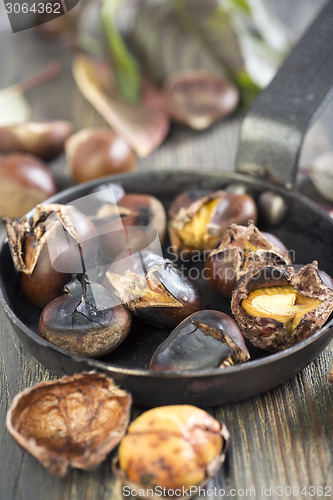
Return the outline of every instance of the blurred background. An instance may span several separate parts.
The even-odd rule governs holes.
[[[157,101],[148,93],[149,106],[143,101],[142,75],[156,85],[158,93],[175,72],[184,69],[205,70],[219,75],[237,88],[240,96],[238,104],[204,130],[196,130],[168,115],[169,133],[160,135],[153,144],[149,144],[149,154],[139,155],[137,168],[199,168],[203,165],[212,169],[233,170],[241,118],[257,94],[270,80],[290,49],[324,4],[324,0],[228,0],[81,0],[67,15],[23,32],[12,33],[5,9],[5,2],[0,2],[0,90],[0,125],[27,120],[69,120],[77,131],[88,127],[111,126],[125,115],[125,139],[132,138],[134,145],[149,133],[148,126],[159,128],[159,119],[155,116],[138,126],[137,118],[132,123],[126,108],[117,108],[119,101],[134,110],[140,106],[140,113],[146,111],[149,118]],[[72,72],[73,61],[82,51],[93,61],[107,61],[115,88],[105,91],[113,93],[111,107],[116,116],[106,121],[96,109],[96,104],[85,95],[92,91],[81,76],[74,78]],[[320,154],[333,149],[332,103],[308,133],[302,150],[298,183],[300,189],[323,203],[328,202],[318,195],[308,176],[308,170],[316,157]],[[45,83],[30,86],[18,102],[17,97],[11,101],[3,90],[46,70],[51,63],[58,67]],[[73,183],[64,152],[49,164],[55,175],[60,190]],[[104,76],[96,71],[96,81],[91,84],[101,91]]]

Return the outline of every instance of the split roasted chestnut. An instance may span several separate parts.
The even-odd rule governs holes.
[[[70,467],[78,468],[88,471],[95,469],[118,444],[125,433],[128,425],[131,405],[131,396],[116,386],[111,378],[95,372],[89,372],[71,376],[65,376],[60,379],[40,383],[29,389],[23,391],[15,397],[7,414],[6,424],[9,433],[18,444],[36,458],[53,474],[59,477],[64,476]]]
[[[73,133],[73,128],[71,123],[64,121],[54,121],[52,122],[29,122],[0,127],[0,153],[5,154],[16,152],[28,153],[39,157],[45,160],[50,160],[60,153],[64,146],[65,141]]]
[[[234,316],[244,336],[249,339],[252,344],[265,350],[272,352],[283,350],[311,336],[323,326],[333,310],[333,293],[332,280],[327,274],[320,271],[316,261],[304,266],[269,266],[263,267],[259,270],[252,270],[241,279],[233,292],[231,306]]]
[[[145,249],[157,238],[162,245],[165,238],[166,226],[166,214],[162,204],[156,197],[144,194],[126,193],[117,203],[117,205],[104,203],[100,208],[94,221],[100,233],[101,249],[105,258],[112,260],[119,254],[125,251],[130,255],[136,251]]]
[[[274,265],[287,265],[292,263],[287,249],[281,241],[276,237],[269,233],[260,232],[258,228],[251,222],[247,227],[239,225],[233,224],[227,229],[221,241],[215,249],[210,252],[206,261],[206,266],[207,274],[210,284],[222,294],[225,298],[230,298],[233,290],[238,280],[248,271],[249,267],[255,266],[263,262]]]
[[[150,369],[164,371],[176,371],[210,369],[220,367],[222,368],[247,361],[250,357],[242,335],[238,326],[233,319],[219,311],[203,310],[193,314],[181,322],[157,349],[154,354],[151,361]]]
[[[134,154],[126,142],[111,130],[106,128],[98,128],[96,129],[84,129],[71,136],[66,143],[66,153],[70,172],[75,182],[80,183],[89,181],[101,177],[134,170],[136,163],[136,159]]]
[[[146,490],[146,496],[153,498],[148,492],[157,487],[169,490],[185,489],[194,486],[204,486],[216,473],[224,461],[230,438],[227,428],[203,410],[189,405],[169,405],[171,406],[158,407],[145,412],[130,425],[127,433],[120,443],[118,457],[114,463],[114,470],[123,483],[135,490],[140,489]]]
[[[187,278],[181,272],[172,262],[151,252],[143,251],[113,263],[106,276],[115,293],[132,313],[150,323],[163,327],[174,326],[193,313],[201,309],[201,298],[195,285]]]
[[[4,219],[8,236],[8,241],[12,256],[15,269],[21,273],[21,284],[23,293],[30,302],[37,307],[42,308],[52,300],[61,294],[64,286],[70,279],[71,274],[85,272],[84,262],[87,268],[94,267],[92,263],[98,253],[98,238],[96,229],[93,223],[73,206],[56,204],[37,205],[33,215],[29,218],[24,217],[20,220]]]
[[[42,337],[59,347],[78,355],[96,358],[107,354],[115,349],[125,338],[130,331],[131,321],[131,316],[128,310],[119,301],[116,297],[109,292],[100,284],[88,281],[88,278],[84,276],[80,282],[76,277],[65,286],[65,293],[52,301],[43,309],[39,323],[39,331]]]
[[[24,154],[8,154],[0,158],[0,215],[6,217],[21,217],[35,206],[56,193],[57,189],[54,177],[50,169],[42,162],[38,159],[30,155]]]
[[[171,243],[179,253],[183,251],[191,253],[196,250],[202,251],[207,250],[212,250],[221,238],[228,227],[232,223],[246,225],[251,220],[256,221],[257,215],[257,210],[255,202],[249,195],[228,193],[229,192],[221,190],[215,192],[191,191],[180,194],[173,202],[170,208],[169,214],[170,218],[169,227],[169,231]]]

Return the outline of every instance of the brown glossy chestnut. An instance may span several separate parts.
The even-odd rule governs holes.
[[[203,487],[216,473],[224,461],[230,438],[229,433],[225,425],[220,423],[205,411],[190,405],[171,405],[154,408],[143,413],[129,426],[128,431],[122,440],[119,447],[118,456],[114,463],[114,470],[121,481],[134,491],[140,491],[140,496],[154,500],[159,497],[157,487],[168,492],[172,490],[177,492],[186,491],[185,495],[178,498],[192,498],[191,487]],[[164,498],[177,498],[167,493]],[[154,488],[157,494],[153,496]]]
[[[173,202],[170,208],[169,214],[170,218],[169,226],[169,232],[171,243],[179,253],[183,251],[191,253],[196,250],[203,251],[213,249],[221,238],[228,227],[232,223],[246,225],[251,220],[256,221],[257,217],[257,209],[253,198],[245,194],[236,194],[221,190],[214,192],[191,191],[180,194]]]
[[[162,203],[156,198],[150,195],[131,193],[126,193],[118,202],[116,206],[112,204],[104,204],[99,211],[94,221],[99,230],[100,235],[101,247],[103,254],[106,258],[112,260],[119,254],[126,251],[130,254],[136,251],[146,249],[157,237],[162,245],[165,238],[166,226],[166,214]]]
[[[53,121],[51,122],[29,122],[0,127],[0,153],[5,154],[16,152],[26,153],[37,156],[45,160],[50,160],[59,154],[62,150],[67,139],[73,132],[73,128],[71,122],[61,121]]]
[[[151,360],[150,370],[169,371],[200,370],[222,367],[221,368],[245,362],[250,358],[243,336],[236,322],[226,314],[216,310],[201,310],[188,317],[179,324],[156,350]]]
[[[243,334],[254,345],[271,352],[276,352],[287,348],[311,336],[323,326],[333,310],[333,299],[332,278],[318,270],[318,265],[315,261],[304,266],[297,265],[281,266],[263,266],[260,270],[254,269],[244,276],[238,283],[232,295],[231,307],[234,316]],[[328,280],[330,287],[324,282]]]
[[[33,455],[52,474],[59,477],[63,477],[71,467],[89,471],[96,469],[99,465],[117,445],[125,433],[129,422],[131,406],[131,395],[117,387],[112,379],[103,374],[94,372],[85,372],[71,376],[64,376],[59,380],[43,381],[27,389],[16,395],[7,414],[6,423],[9,434],[22,448]]]
[[[39,331],[42,337],[59,347],[78,355],[96,358],[107,354],[115,349],[125,338],[130,331],[131,321],[131,316],[128,310],[120,303],[118,299],[98,283],[90,282],[85,275],[80,282],[76,277],[65,286],[65,293],[52,301],[43,309],[39,323]]]
[[[260,194],[257,201],[260,219],[270,226],[276,226],[280,224],[286,215],[288,209],[287,204],[285,200],[280,194],[270,191],[265,191]]]
[[[216,248],[209,253],[205,264],[208,279],[211,285],[221,293],[225,298],[230,298],[233,290],[237,282],[248,270],[250,266],[255,266],[262,263],[284,265],[291,264],[291,259],[288,250],[278,238],[268,233],[261,232],[251,221],[247,227],[235,224],[231,224],[225,233],[221,241]]]
[[[115,134],[112,130],[105,128],[97,128],[95,129],[84,129],[71,136],[67,141],[65,147],[70,172],[75,182],[80,183],[89,181],[98,178],[119,173],[131,171],[136,167],[136,159],[134,154],[125,140]]]
[[[184,276],[178,268],[170,261],[149,251],[141,251],[125,259],[114,262],[106,276],[115,293],[132,313],[150,323],[163,327],[174,326],[193,313],[201,309],[201,297],[194,283]]]
[[[171,117],[176,121],[188,125],[194,129],[199,130],[205,129],[217,121],[228,115],[235,110],[239,100],[239,92],[237,88],[225,78],[215,73],[196,69],[187,69],[172,73],[164,83],[164,92],[167,110]]]
[[[6,217],[21,217],[35,206],[56,193],[57,189],[54,177],[52,173],[43,162],[33,156],[24,154],[11,154],[0,157],[0,215]]]
[[[73,206],[56,204],[37,205],[33,215],[29,218],[24,217],[20,220],[6,218],[5,221],[9,244],[14,264],[16,270],[21,272],[21,284],[23,293],[34,306],[42,308],[49,302],[61,294],[63,287],[69,280],[72,273],[84,272],[84,261],[87,268],[92,267],[98,251],[98,238],[97,231],[93,223]]]

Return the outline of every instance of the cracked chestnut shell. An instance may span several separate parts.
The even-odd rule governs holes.
[[[279,239],[270,233],[261,232],[251,221],[247,227],[235,224],[231,224],[225,233],[221,241],[216,248],[209,253],[206,262],[207,277],[211,285],[226,298],[230,298],[233,290],[237,282],[243,275],[247,273],[249,268],[255,266],[260,265],[263,261],[267,265],[287,265],[292,263],[287,249]]]
[[[226,427],[203,410],[191,405],[169,405],[155,408],[145,412],[130,425],[127,433],[120,443],[118,454],[118,458],[114,463],[114,471],[124,483],[133,489],[162,487],[168,489],[187,488],[198,485],[203,486],[214,476],[224,460],[229,442],[229,433]],[[148,497],[154,498],[146,491]]]
[[[109,204],[104,204],[99,211],[94,221],[99,230],[100,235],[101,247],[104,257],[112,260],[119,254],[127,250],[129,254],[136,251],[142,250],[152,244],[157,237],[162,245],[165,239],[166,225],[166,215],[165,210],[161,202],[153,196],[144,194],[130,193],[126,193],[117,203],[117,205]]]
[[[99,357],[107,354],[115,349],[125,338],[130,331],[131,321],[131,316],[128,310],[120,303],[118,299],[98,283],[90,282],[84,276],[80,282],[76,277],[65,287],[65,293],[52,301],[43,309],[39,322],[39,331],[42,337],[56,345],[75,354],[88,357]]]
[[[169,371],[175,371],[209,369],[220,367],[222,368],[247,361],[250,357],[244,341],[243,336],[236,322],[226,314],[219,311],[209,310],[203,310],[193,314],[181,322],[170,334],[167,338],[157,349],[152,358],[150,366],[150,370]]]
[[[180,194],[173,202],[169,211],[170,220],[168,226],[171,243],[180,254],[183,251],[190,253],[197,250],[201,251],[212,250],[223,236],[229,225],[233,223],[243,225],[247,225],[251,220],[255,222],[257,218],[257,209],[253,198],[245,194],[236,194],[221,190],[216,192],[198,191],[191,191]]]
[[[318,331],[324,324],[333,310],[333,298],[332,279],[325,273],[317,269],[319,264],[315,261],[304,266],[265,266],[258,270],[254,269],[243,277],[237,285],[232,295],[231,307],[234,316],[244,336],[254,345],[265,350],[272,352],[283,350],[309,337]]]
[[[71,376],[65,376],[58,380],[42,382],[16,395],[7,414],[6,423],[8,432],[17,443],[36,458],[53,474],[59,477],[64,476],[70,467],[78,468],[88,471],[95,469],[118,444],[125,433],[128,425],[131,405],[131,396],[116,386],[111,378],[95,372],[89,372]]]
[[[93,267],[92,262],[96,257],[98,251],[96,247],[98,240],[97,231],[93,223],[73,206],[57,204],[42,204],[37,206],[33,215],[29,218],[24,217],[20,220],[4,218],[8,237],[8,241],[15,269],[21,273],[21,284],[23,293],[28,300],[38,308],[42,308],[52,300],[61,294],[64,286],[70,279],[71,274],[77,272],[84,272],[82,265],[82,258],[88,267]]]
[[[115,293],[132,313],[148,322],[162,327],[175,326],[188,316],[201,309],[202,302],[199,292],[193,282],[184,276],[180,270],[169,260],[148,251],[143,251],[121,260],[115,261],[106,275],[108,281]]]

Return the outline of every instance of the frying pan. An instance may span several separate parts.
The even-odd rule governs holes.
[[[236,174],[192,171],[138,172],[100,180],[71,188],[53,197],[48,201],[66,204],[88,194],[109,181],[121,183],[127,192],[147,193],[158,197],[168,209],[168,203],[182,191],[194,189],[220,189],[232,182],[241,182],[250,188],[255,198],[264,191],[273,190],[284,198],[289,212],[277,228],[260,226],[263,230],[272,232],[295,252],[297,264],[318,260],[320,268],[333,275],[333,220],[309,199],[290,190],[294,182],[300,149],[306,129],[317,117],[333,93],[333,0],[330,0],[283,65],[273,81],[261,94],[245,119],[242,128]],[[20,341],[47,368],[59,375],[94,369],[101,371],[112,377],[116,383],[131,392],[135,403],[144,406],[181,403],[190,403],[202,406],[212,406],[241,400],[255,395],[281,384],[301,370],[327,346],[333,335],[333,319],[310,338],[280,353],[266,355],[252,348],[252,361],[228,368],[186,372],[150,372],[148,368],[150,359],[156,347],[165,339],[169,332],[139,322],[135,322],[135,329],[113,353],[98,360],[84,358],[60,349],[38,335],[38,321],[40,312],[28,303],[21,294],[18,277],[14,270],[7,240],[0,251],[0,301]],[[204,307],[215,308],[229,312],[228,305],[203,283],[198,284],[203,289]]]

